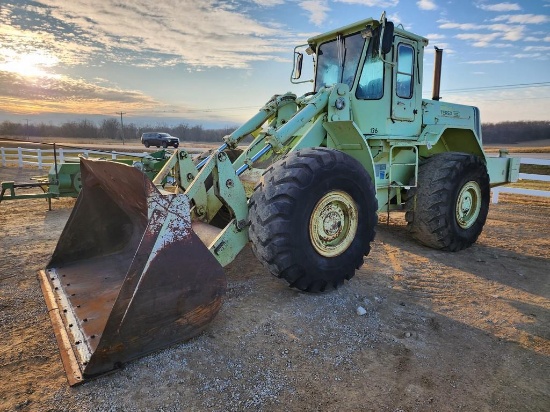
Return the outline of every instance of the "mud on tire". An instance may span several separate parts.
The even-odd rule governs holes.
[[[478,156],[462,153],[449,152],[434,155],[421,163],[419,167],[417,187],[409,191],[406,206],[406,218],[409,230],[413,237],[422,243],[433,248],[451,251],[458,251],[466,248],[474,244],[483,229],[488,213],[490,192],[489,179],[486,166]]]
[[[370,176],[358,161],[339,151],[325,148],[312,148],[290,153],[267,169],[250,200],[250,237],[255,255],[275,276],[285,279],[291,286],[301,290],[313,292],[322,291],[329,287],[335,287],[354,276],[355,270],[362,265],[363,259],[370,251],[370,243],[374,238],[377,219],[377,203],[374,187]]]

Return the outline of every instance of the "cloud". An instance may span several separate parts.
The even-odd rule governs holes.
[[[437,9],[437,6],[433,0],[418,0],[417,3],[418,7],[423,10],[433,10]]]
[[[199,2],[192,0],[153,2],[142,0],[129,3],[116,0],[104,0],[100,2],[91,2],[87,0],[41,0],[40,7],[28,8],[13,6],[0,14],[0,26],[5,34],[0,40],[4,44],[17,44],[20,37],[36,47],[47,48],[60,57],[64,64],[80,64],[98,59],[128,63],[144,66],[172,65],[183,63],[193,67],[216,67],[247,68],[255,61],[271,61],[280,57],[281,52],[286,51],[286,44],[291,43],[292,35],[275,24],[257,21],[246,14],[241,3],[206,0]],[[29,12],[35,24],[32,33],[21,29],[15,22]],[[280,4],[278,0],[258,0],[257,4],[268,6]],[[19,31],[21,33],[6,33],[7,30]]]
[[[518,41],[523,38],[523,30],[510,30],[506,32],[500,31],[494,29],[494,33],[460,33],[453,37],[463,40],[469,40],[474,41],[473,46],[476,47],[498,47],[500,48],[505,47],[509,47],[505,43],[501,43],[497,44],[492,42],[498,39],[499,40]]]
[[[328,10],[330,11],[326,0],[322,1],[312,0],[308,0],[299,2],[299,6],[306,11],[310,13],[309,20],[313,23],[318,26],[322,25],[326,19]]]
[[[265,7],[270,7],[278,5],[286,3],[285,2],[285,0],[253,0],[254,3]]]
[[[483,10],[490,11],[502,12],[511,11],[516,11],[521,10],[521,8],[517,3],[513,3],[503,2],[504,3],[488,4],[481,4],[475,5],[479,8]]]
[[[335,0],[335,2],[338,2],[350,4],[358,4],[373,7],[385,8],[386,7],[394,7],[398,5],[399,4],[399,0]]]
[[[87,57],[101,52],[100,48],[85,39],[80,39],[78,42],[70,36],[62,36],[56,31],[48,32],[47,30],[39,28],[31,30],[23,29],[14,25],[10,25],[10,18],[5,19],[0,16],[0,45],[4,46],[0,54],[0,61],[5,60],[13,55],[18,56],[25,54],[41,54],[48,55],[59,63],[71,65],[77,65],[85,63],[88,59]]]
[[[513,57],[520,59],[535,60],[548,60],[548,55],[540,53],[521,53],[513,55]]]
[[[546,35],[546,36],[541,38],[539,37],[532,36],[528,36],[524,38],[525,41],[536,42],[550,42],[550,35]]]
[[[445,21],[438,26],[442,29],[456,29],[469,32],[457,34],[455,37],[463,40],[475,40],[474,47],[488,47],[492,45],[491,42],[495,40],[519,41],[525,38],[525,26],[521,25],[507,24],[492,24],[486,25],[482,24],[462,23],[457,23]],[[490,33],[481,33],[482,30],[486,30]]]
[[[489,47],[493,41],[499,37],[499,33],[484,34],[480,33],[462,33],[457,35],[454,37],[461,40],[465,40],[472,41],[472,45],[475,47]]]
[[[468,61],[464,63],[469,64],[476,64],[474,65],[481,64],[498,64],[505,63],[505,61],[501,60],[494,59],[492,60],[486,60]]]
[[[546,23],[550,21],[550,17],[546,15],[522,14],[515,15],[501,15],[491,20],[494,21],[504,21],[510,24],[539,24]]]
[[[53,77],[39,77],[31,79],[12,72],[0,71],[0,89],[3,93],[0,97],[0,111],[6,111],[18,113],[70,112],[76,114],[86,114],[113,113],[122,106],[128,111],[137,111],[150,109],[156,107],[160,103],[139,91],[123,90],[113,87],[100,86],[96,84],[79,79],[72,79],[65,76]]]
[[[441,23],[438,28],[445,29],[450,29],[469,30],[473,30],[477,29],[481,26],[480,25],[471,23],[463,23],[445,22],[441,22]]]
[[[447,37],[443,34],[434,33],[425,35],[423,36],[427,38],[431,41],[430,42],[438,40],[444,39]]]
[[[550,51],[550,46],[528,46],[523,49],[526,51]]]

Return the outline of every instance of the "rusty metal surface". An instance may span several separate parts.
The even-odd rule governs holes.
[[[44,270],[40,270],[38,276],[41,287],[46,303],[60,352],[61,359],[65,369],[68,381],[71,386],[78,384],[82,382],[82,372],[79,366],[71,344],[71,341],[64,326],[62,318],[60,314],[60,309],[50,284],[48,280],[48,276]]]
[[[82,159],[81,164],[83,188],[42,279],[43,289],[52,290],[50,300],[55,303],[59,319],[52,322],[58,341],[63,358],[68,340],[81,377],[76,378],[74,363],[63,361],[71,385],[112,370],[121,364],[172,344],[192,338],[203,330],[220,309],[226,286],[225,275],[221,267],[192,229],[188,198],[184,195],[161,195],[148,178],[136,169],[122,164]]]

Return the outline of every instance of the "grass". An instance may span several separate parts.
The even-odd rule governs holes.
[[[526,189],[530,189],[546,191],[550,191],[550,182],[539,181],[527,180],[518,180],[518,182],[513,183],[509,183],[504,186],[508,187],[521,188]]]
[[[550,166],[542,165],[537,165],[521,164],[520,167],[520,173],[524,173],[542,175],[550,175]]]
[[[485,152],[490,153],[498,153],[501,148],[505,148],[510,153],[550,153],[550,146],[538,147],[524,146],[526,147],[508,147],[504,144],[499,146],[485,146],[484,148]]]

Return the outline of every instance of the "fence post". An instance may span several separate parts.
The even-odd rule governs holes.
[[[112,152],[112,156],[111,154],[112,160],[116,160],[117,157],[115,152]]]
[[[42,169],[42,151],[41,149],[37,149],[37,156],[38,168],[41,169]]]
[[[23,167],[22,149],[21,147],[18,147],[18,167],[21,168]]]
[[[4,147],[1,147],[0,149],[1,155],[2,167],[5,167],[6,165],[5,151]]]
[[[492,203],[494,204],[498,204],[499,190],[495,188],[493,189],[492,190]]]
[[[59,163],[64,163],[64,154],[63,149],[61,146],[59,149]]]

